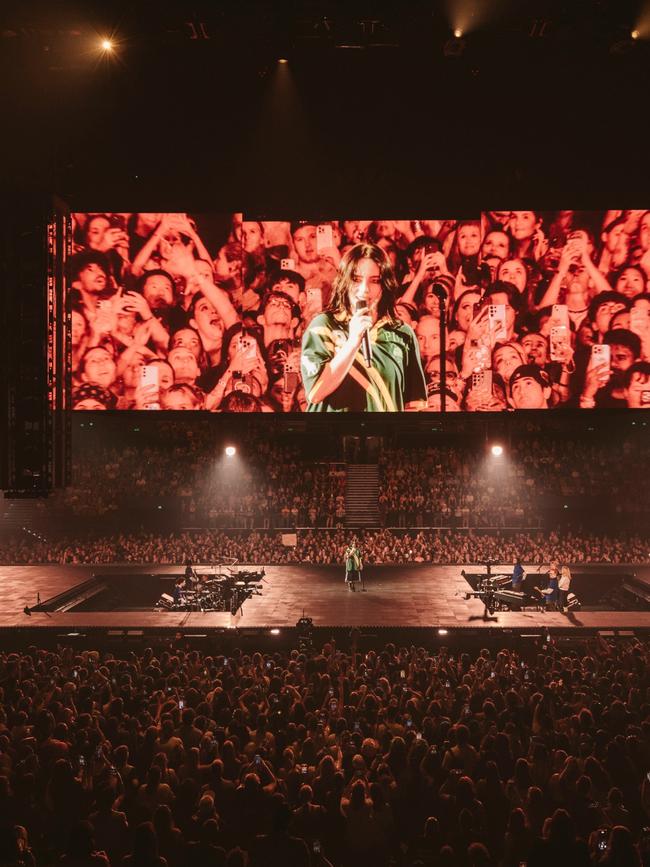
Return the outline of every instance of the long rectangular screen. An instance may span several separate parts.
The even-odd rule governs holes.
[[[205,410],[215,412],[372,412],[505,411],[519,409],[650,407],[650,211],[485,211],[474,218],[262,221],[237,214],[140,213],[73,213],[73,249],[66,263],[68,309],[72,348],[72,407],[78,410]]]

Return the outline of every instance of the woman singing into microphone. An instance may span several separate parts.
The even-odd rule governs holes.
[[[302,343],[301,370],[308,403],[307,412],[396,412],[426,400],[426,383],[421,363],[417,338],[412,329],[397,318],[394,307],[399,291],[388,257],[379,246],[364,243],[353,246],[342,258],[334,281],[332,300],[327,310],[314,318],[305,331]]]

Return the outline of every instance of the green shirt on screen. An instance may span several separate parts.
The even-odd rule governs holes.
[[[427,400],[426,383],[421,363],[417,339],[413,330],[406,323],[385,318],[376,322],[370,332],[372,351],[372,366],[368,368],[359,349],[349,372],[339,387],[321,402],[313,403],[310,396],[324,368],[348,338],[348,322],[338,320],[332,313],[321,313],[312,320],[304,334],[302,343],[301,370],[309,412],[398,412],[404,410],[405,405],[413,401]]]

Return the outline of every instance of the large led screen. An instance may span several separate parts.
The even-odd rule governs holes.
[[[486,211],[469,220],[443,214],[440,219],[262,221],[239,214],[137,213],[74,213],[73,249],[66,266],[72,350],[72,408],[79,410],[201,410],[213,412],[391,412],[485,411],[576,408],[650,408],[650,211]]]

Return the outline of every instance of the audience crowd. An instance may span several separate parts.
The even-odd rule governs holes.
[[[131,513],[156,510],[158,504],[164,503],[181,525],[220,527],[259,528],[309,526],[334,526],[343,519],[345,512],[345,465],[322,459],[307,459],[303,448],[258,435],[246,435],[238,444],[240,455],[234,460],[226,459],[210,432],[171,423],[163,425],[156,442],[129,442],[119,446],[82,438],[74,455],[71,484],[51,495],[42,507],[43,517],[99,519],[129,526]]]
[[[614,460],[611,444],[593,444],[569,439],[541,440],[533,437],[506,445],[503,457],[495,458],[485,449],[435,447],[385,450],[379,458],[380,476],[379,506],[384,526],[453,526],[532,527],[556,521],[567,501],[592,513],[591,520],[602,518],[608,523],[616,521],[626,526],[645,526],[650,508],[650,496],[647,486],[641,484],[640,469],[650,458],[650,442],[634,440],[618,442]],[[594,503],[601,504],[595,515]]]
[[[491,411],[563,407],[650,407],[650,210],[610,211],[488,211],[468,220],[353,220],[278,222],[244,220],[242,214],[128,213],[73,213],[74,252],[68,259],[68,302],[72,322],[73,408],[88,410],[124,409],[205,410],[216,412],[301,412],[307,405],[301,375],[301,340],[310,321],[327,307],[341,255],[360,241],[378,244],[389,256],[397,277],[396,315],[415,330],[428,386],[428,400],[419,402],[421,411],[441,410],[439,295],[446,297],[448,312],[446,410]]]
[[[181,564],[189,560],[195,563],[212,564],[226,562],[230,557],[241,563],[263,565],[292,563],[343,564],[345,551],[353,534],[357,537],[365,564],[474,564],[486,562],[512,563],[518,558],[527,563],[543,563],[552,559],[566,563],[646,563],[650,557],[650,536],[624,534],[606,535],[542,532],[477,533],[449,530],[408,532],[400,531],[352,531],[339,528],[335,530],[303,530],[285,535],[268,531],[254,531],[243,533],[210,530],[170,533],[123,533],[102,537],[48,539],[33,533],[24,533],[0,541],[0,563],[126,563]]]
[[[85,429],[85,437],[75,432],[71,485],[55,492],[38,507],[43,525],[56,517],[64,527],[74,520],[91,525],[96,518],[98,534],[115,529],[133,530],[149,518],[173,517],[178,527],[255,528],[337,527],[345,522],[346,465],[324,451],[315,459],[308,450],[312,445],[254,431],[240,438],[237,458],[229,462],[223,456],[223,447],[207,427],[165,422],[153,438],[134,432],[120,444],[98,430]],[[650,445],[646,438],[623,436],[616,442],[616,458],[612,461],[612,443],[565,437],[542,437],[534,432],[505,444],[505,453],[499,460],[492,457],[483,442],[465,441],[415,448],[386,445],[379,453],[378,524],[389,527],[552,527],[564,525],[637,530],[645,527],[650,506],[650,488],[644,484],[642,468],[650,461]],[[165,515],[158,514],[162,503]]]
[[[28,648],[26,652],[0,652],[0,864],[15,867],[247,867],[580,867],[639,867],[650,864],[650,644],[633,639],[577,641],[565,649],[552,643],[477,653],[394,646],[359,653],[353,633],[351,652],[339,652],[333,640],[314,655],[308,642],[300,651],[205,653],[168,644],[139,652]]]

